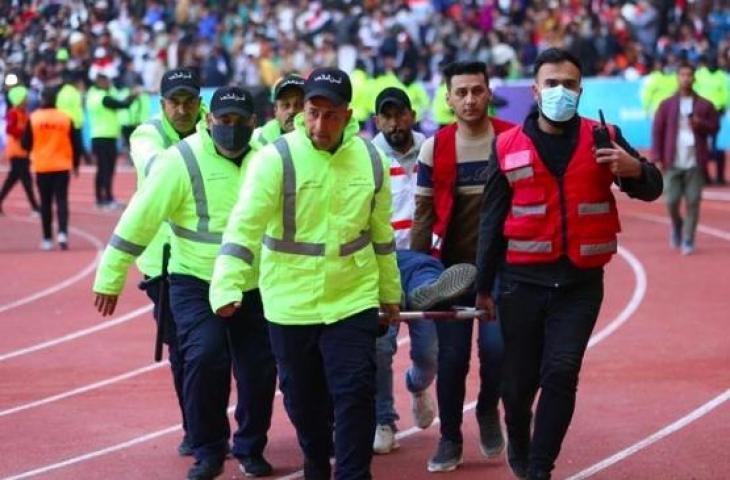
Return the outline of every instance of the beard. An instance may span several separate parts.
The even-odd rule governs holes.
[[[410,132],[401,130],[396,130],[389,133],[382,132],[385,138],[389,145],[395,149],[401,149],[408,145],[411,140]]]

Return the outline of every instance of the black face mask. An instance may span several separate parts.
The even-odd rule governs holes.
[[[249,126],[241,125],[229,125],[215,124],[211,126],[211,136],[215,144],[224,149],[230,152],[238,152],[244,149],[249,142],[252,134],[252,130]]]

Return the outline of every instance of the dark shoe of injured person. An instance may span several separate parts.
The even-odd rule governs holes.
[[[411,291],[408,298],[408,303],[412,309],[420,311],[425,311],[431,308],[436,304],[454,299],[469,291],[476,277],[477,271],[475,266],[466,263],[462,264],[456,264],[444,270],[435,281],[418,287]]]

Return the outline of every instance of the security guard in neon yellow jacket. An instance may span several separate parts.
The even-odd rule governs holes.
[[[195,127],[198,122],[205,124],[205,110],[202,105],[200,95],[200,82],[195,72],[190,69],[184,68],[169,70],[163,75],[160,86],[160,100],[161,114],[137,127],[130,136],[130,154],[137,173],[137,188],[139,189],[157,157],[168,148],[195,132]],[[155,319],[157,317],[162,257],[162,246],[169,241],[170,230],[166,222],[137,259],[136,264],[145,277],[145,281],[140,284],[155,306]],[[173,375],[174,385],[182,415],[183,432],[187,432],[183,400],[183,362],[177,340],[175,324],[170,315],[165,328],[165,342],[168,346],[170,364]],[[178,453],[182,456],[192,455],[189,439],[185,434],[178,448]]]
[[[183,400],[189,438],[196,460],[187,477],[194,480],[212,479],[222,471],[230,434],[226,410],[229,396],[231,362],[237,381],[238,404],[235,413],[240,429],[234,434],[232,452],[248,475],[265,475],[272,471],[262,454],[266,444],[275,387],[276,372],[255,276],[238,293],[245,298],[245,305],[236,316],[225,321],[215,315],[208,302],[209,285],[224,226],[237,197],[240,184],[252,155],[249,142],[255,120],[251,93],[236,87],[223,87],[214,92],[206,124],[197,124],[196,133],[186,138],[157,157],[147,177],[123,214],[104,254],[94,284],[97,308],[104,314],[112,313],[131,263],[148,245],[165,220],[171,227],[170,302],[183,359],[184,379]]]
[[[304,92],[303,90],[304,80],[301,76],[294,74],[290,74],[283,77],[277,81],[273,88],[272,95],[274,118],[255,130],[252,137],[258,146],[263,146],[271,143],[282,135],[291,132],[294,128],[294,119],[296,115],[302,111]]]
[[[330,478],[329,452],[332,445],[331,414],[334,407],[336,479],[369,479],[374,430],[375,342],[378,326],[378,305],[385,311],[385,322],[397,317],[401,291],[390,218],[391,204],[390,182],[385,157],[368,141],[357,136],[358,126],[348,106],[353,91],[347,74],[336,68],[315,69],[305,83],[305,110],[295,121],[295,130],[260,150],[253,158],[236,205],[224,233],[222,253],[216,261],[211,288],[211,306],[224,317],[247,305],[245,297],[241,302],[240,291],[256,280],[256,267],[260,261],[260,287],[288,415],[295,427],[305,457],[304,478]]]

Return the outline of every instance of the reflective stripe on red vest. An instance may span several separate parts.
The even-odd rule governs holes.
[[[454,123],[445,126],[436,132],[434,139],[432,179],[433,187],[433,206],[435,218],[432,228],[432,236],[431,253],[435,258],[440,258],[444,239],[451,218],[456,187],[457,168],[456,147],[456,132],[458,124]],[[495,136],[512,128],[514,124],[490,117]]]
[[[579,268],[592,268],[604,266],[617,250],[617,234],[620,230],[620,223],[611,187],[613,176],[607,165],[597,164],[593,152],[592,128],[598,124],[592,120],[581,119],[577,145],[561,182],[546,167],[529,137],[518,127],[500,135],[497,141],[497,156],[500,168],[506,177],[512,189],[512,202],[504,226],[504,234],[507,240],[507,262],[513,264],[526,264],[555,262],[563,253]],[[613,127],[609,127],[611,139],[616,137]]]

